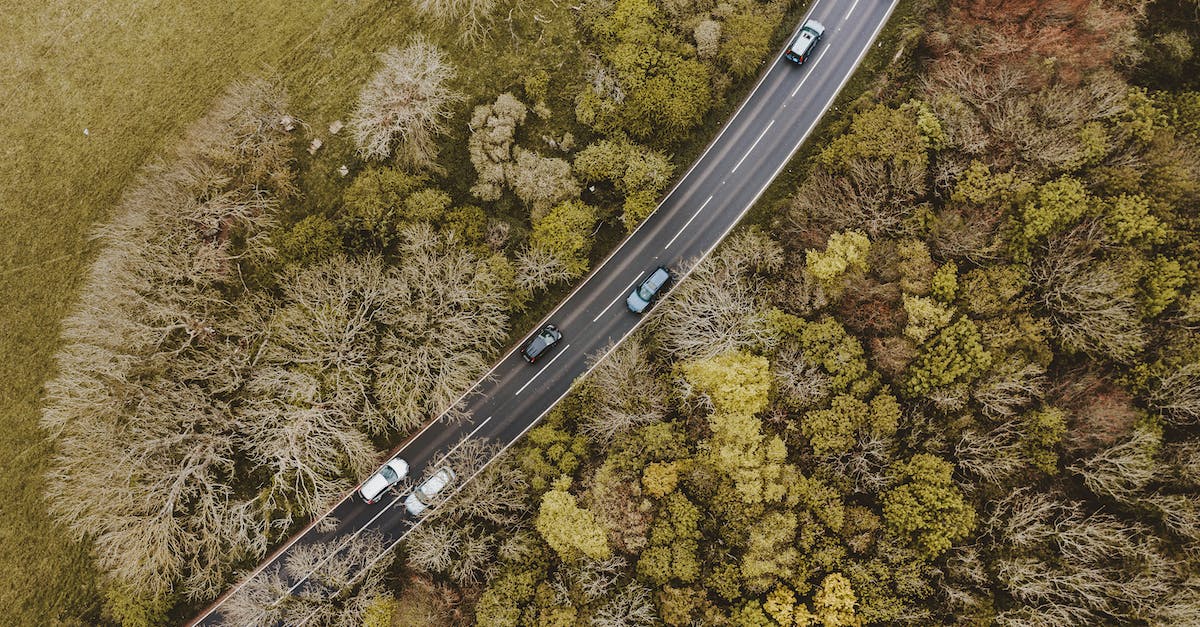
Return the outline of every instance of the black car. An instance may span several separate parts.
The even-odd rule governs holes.
[[[539,358],[543,356],[554,346],[561,341],[562,335],[553,324],[547,324],[524,345],[521,349],[521,354],[524,359],[531,364],[536,362]]]

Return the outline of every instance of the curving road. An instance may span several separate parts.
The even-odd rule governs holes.
[[[569,390],[575,380],[587,372],[590,358],[627,337],[642,319],[626,310],[624,300],[634,285],[660,264],[679,268],[684,261],[707,255],[732,229],[784,167],[815,126],[871,46],[899,0],[816,0],[808,15],[824,24],[827,30],[813,57],[801,67],[776,57],[747,98],[712,143],[648,219],[546,318],[564,333],[563,341],[533,367],[511,350],[467,396],[468,421],[433,420],[398,449],[411,466],[410,475],[418,478],[435,469],[436,463],[465,438],[486,438],[509,446],[539,421]],[[315,523],[289,541],[259,567],[258,573],[296,544],[349,538],[372,528],[398,544],[415,523],[403,508],[403,494],[392,494],[371,506],[355,496],[347,496],[328,514],[339,522],[333,531],[317,532]],[[221,605],[240,585],[226,593],[189,624],[222,625]],[[297,589],[305,583],[303,579],[292,582]],[[471,478],[459,477],[456,486]]]

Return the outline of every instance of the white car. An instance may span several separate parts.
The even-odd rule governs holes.
[[[418,516],[425,512],[434,497],[455,479],[455,473],[448,467],[443,467],[418,486],[405,500],[405,507],[410,514]]]
[[[406,477],[408,472],[408,465],[406,461],[398,457],[387,462],[374,474],[363,483],[359,490],[360,496],[369,504],[377,502],[387,489],[398,483]]]

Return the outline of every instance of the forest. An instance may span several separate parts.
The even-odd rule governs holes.
[[[376,561],[384,539],[366,533],[330,560],[331,547],[310,546],[232,597],[228,619],[237,624],[494,625],[1200,625],[1200,439],[1200,251],[1195,242],[1200,170],[1200,36],[1194,2],[907,3],[890,27],[899,50],[830,116],[764,204],[654,310],[641,330],[609,355],[523,441],[485,467],[497,447],[482,441],[462,447],[452,462],[464,477],[483,473],[428,517],[393,557]],[[50,512],[78,538],[90,540],[105,592],[101,620],[122,625],[170,624],[213,597],[374,469],[389,446],[451,406],[517,334],[655,208],[695,141],[747,87],[803,8],[780,2],[595,1],[580,3],[571,35],[587,52],[587,64],[531,73],[501,92],[471,93],[437,37],[414,35],[381,53],[343,125],[300,121],[280,86],[267,79],[242,80],[126,193],[63,332],[57,375],[47,383],[42,425],[58,446],[50,480],[71,484],[75,498],[49,500]],[[466,40],[483,41],[502,14],[492,0],[413,0]],[[354,146],[339,195],[310,189],[320,139]],[[283,575],[321,565],[304,594],[290,595]]]

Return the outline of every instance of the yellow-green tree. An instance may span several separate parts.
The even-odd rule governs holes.
[[[593,513],[578,506],[575,497],[567,491],[568,482],[562,482],[543,495],[535,525],[538,531],[550,547],[565,561],[574,561],[583,555],[596,560],[607,559],[611,553],[604,530],[597,522]]]
[[[857,231],[849,230],[831,235],[824,251],[810,250],[806,252],[806,267],[809,273],[828,290],[837,291],[846,275],[853,272],[865,272],[867,268],[867,255],[869,251],[870,242],[866,235]]]
[[[975,526],[976,515],[974,509],[965,501],[963,493],[953,482],[951,476],[953,464],[930,454],[920,453],[892,468],[895,484],[882,498],[884,522],[889,532],[911,543],[915,549],[928,559],[934,559],[950,548],[954,542],[966,537]]]
[[[854,612],[857,599],[850,582],[846,577],[839,573],[832,573],[824,578],[813,599],[813,608],[816,620],[824,627],[856,627],[862,623]]]
[[[595,226],[596,216],[593,208],[579,200],[569,200],[554,206],[546,215],[535,222],[529,243],[533,248],[547,251],[562,264],[572,277],[578,277],[587,272],[589,265],[588,254],[592,246],[591,233]]]

